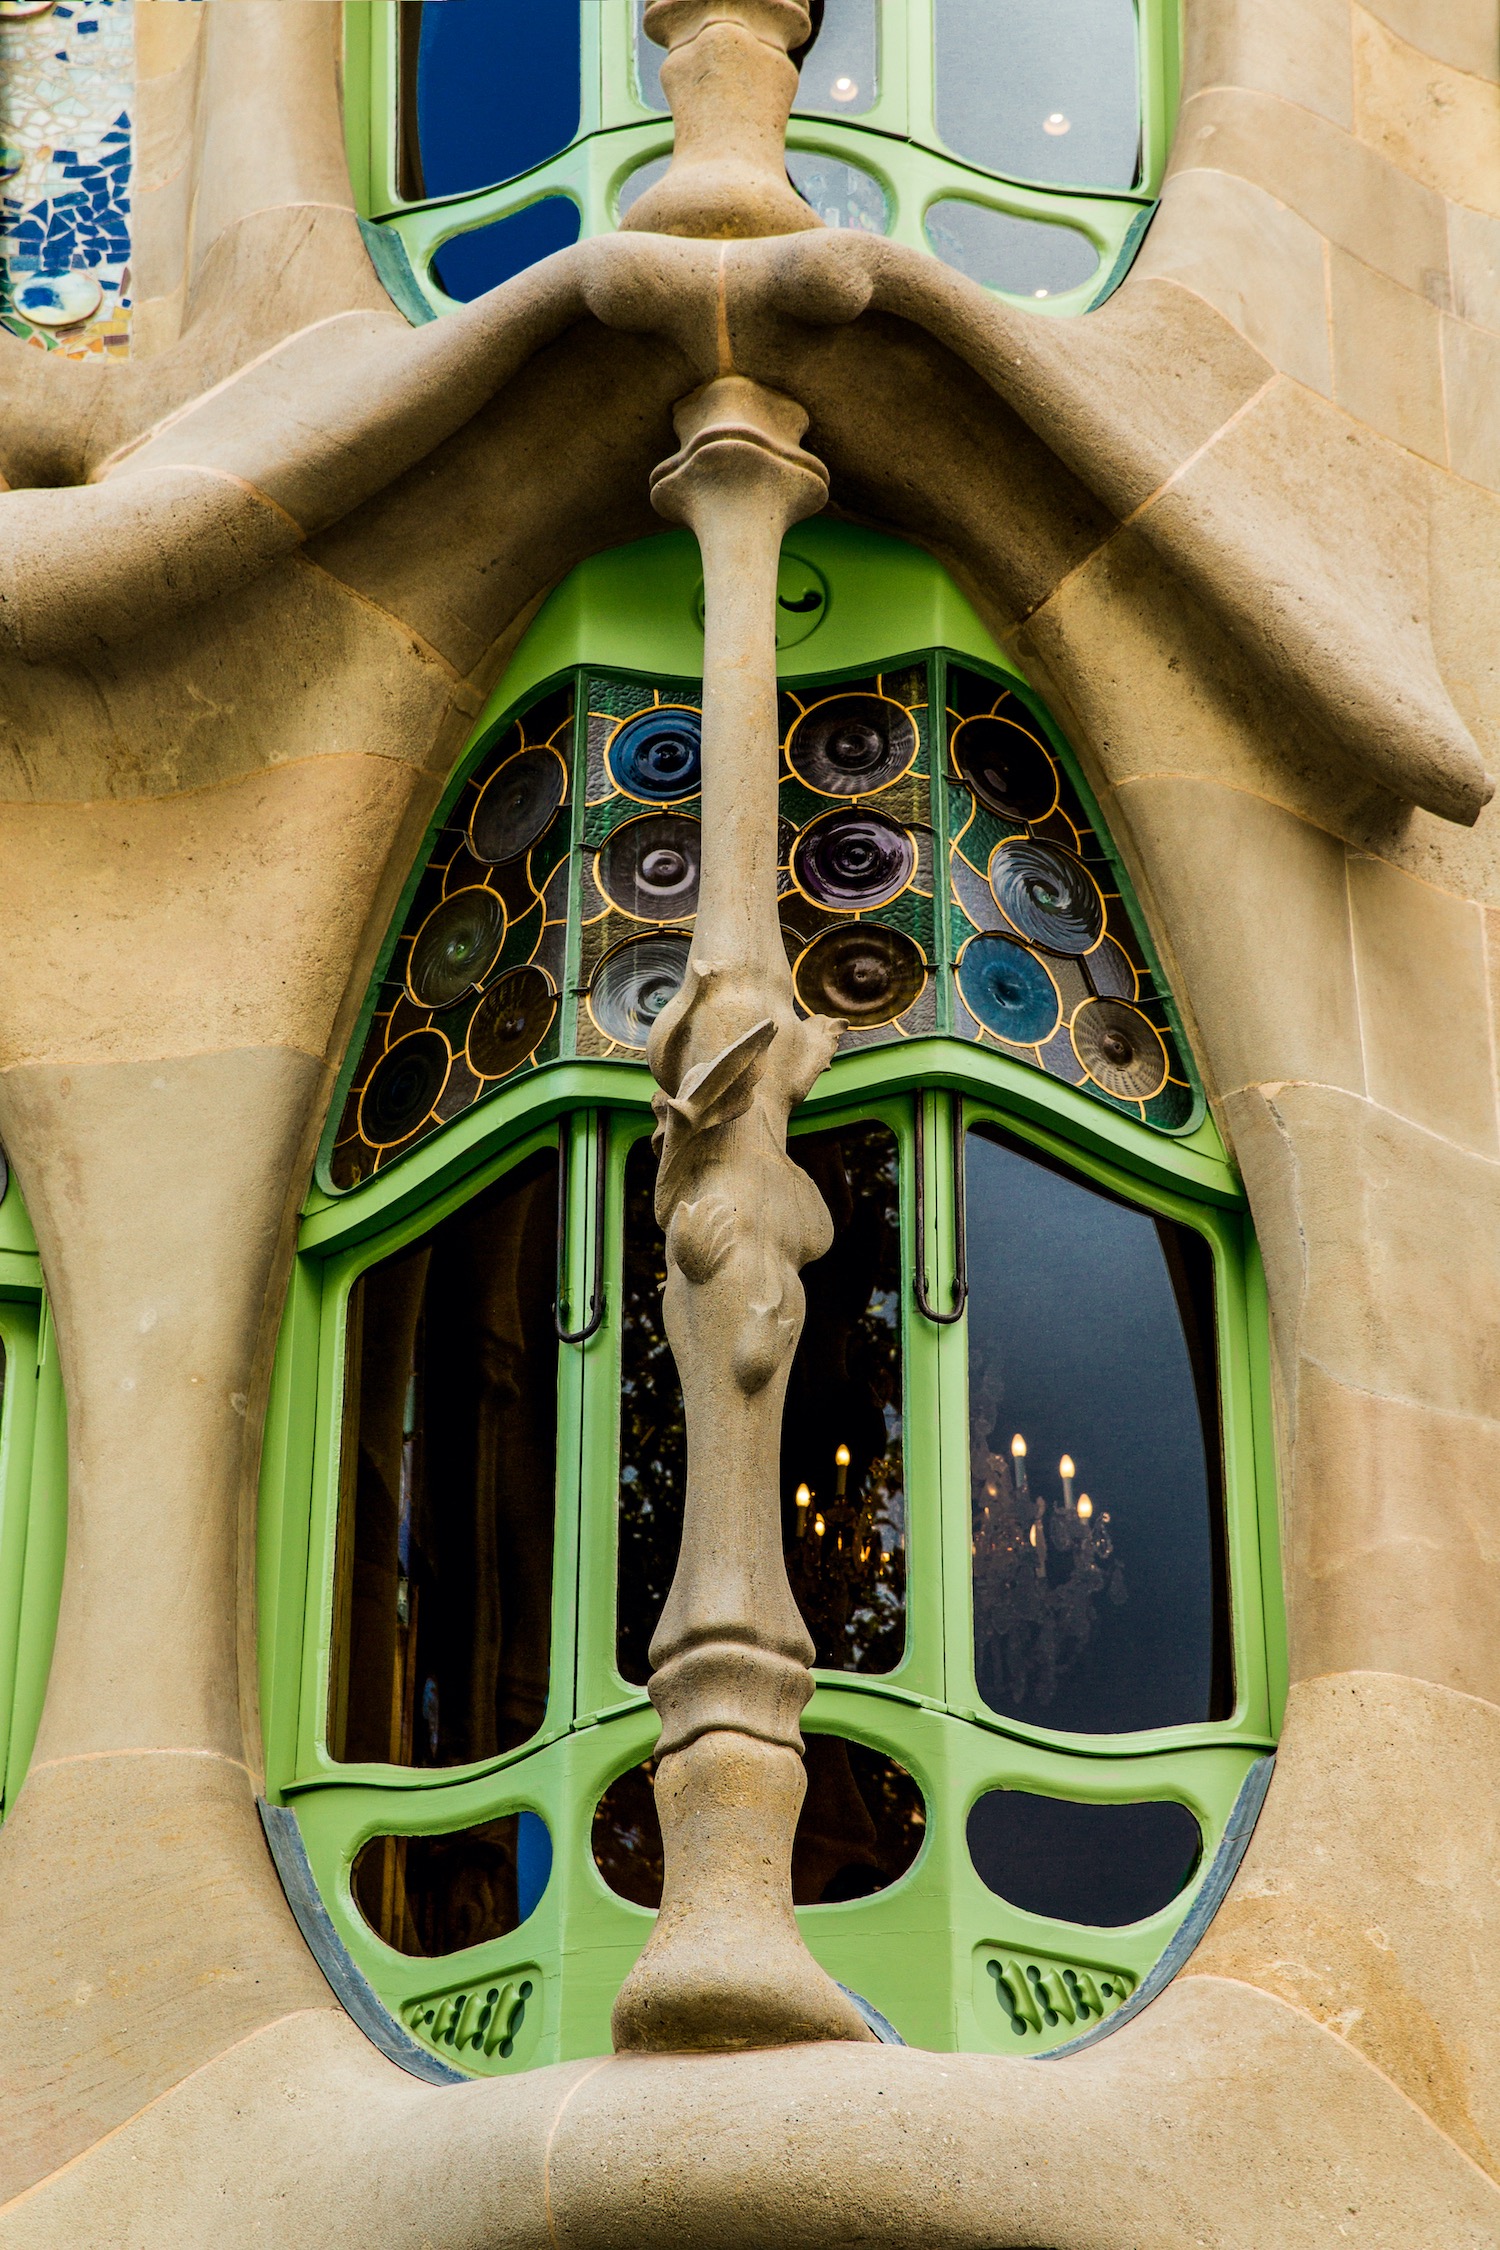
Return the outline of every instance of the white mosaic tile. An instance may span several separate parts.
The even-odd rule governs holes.
[[[130,204],[134,78],[133,0],[59,0],[38,9],[31,0],[0,0],[0,324],[33,344],[73,357],[118,356],[128,352],[130,324]]]

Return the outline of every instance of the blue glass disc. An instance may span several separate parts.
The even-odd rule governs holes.
[[[977,1021],[996,1036],[1020,1045],[1040,1044],[1053,1035],[1060,1018],[1060,996],[1046,967],[1020,944],[1002,936],[985,934],[970,940],[956,967],[961,997]]]
[[[681,800],[697,793],[701,785],[701,717],[695,710],[663,706],[642,713],[621,727],[607,752],[615,784],[625,793],[639,800],[664,803]]]

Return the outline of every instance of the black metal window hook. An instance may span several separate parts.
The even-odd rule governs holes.
[[[953,1325],[964,1316],[968,1293],[964,1163],[964,1105],[961,1095],[950,1096],[954,1209],[954,1308],[941,1313],[930,1303],[926,1253],[925,1094],[918,1092],[914,1100],[915,1228],[915,1258],[912,1289],[918,1310],[933,1325]]]
[[[596,1113],[594,1123],[595,1195],[593,1241],[593,1279],[587,1323],[575,1332],[563,1326],[563,1313],[568,1304],[566,1284],[569,1202],[569,1156],[572,1134],[570,1119],[559,1120],[558,1165],[557,1290],[554,1305],[554,1328],[559,1342],[572,1345],[587,1343],[599,1329],[604,1315],[604,1234],[606,1183],[605,1145],[607,1137],[603,1115]]]

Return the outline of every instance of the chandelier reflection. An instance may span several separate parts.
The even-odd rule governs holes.
[[[973,1573],[976,1667],[980,1692],[992,1709],[1047,1708],[1061,1682],[1092,1639],[1100,1599],[1119,1606],[1128,1598],[1122,1566],[1114,1554],[1109,1512],[1077,1487],[1078,1467],[1066,1452],[1059,1459],[1055,1497],[1031,1481],[1026,1436],[1017,1431],[1006,1449],[991,1451],[992,1418],[980,1412],[974,1419],[990,1436],[974,1435],[971,1448]]]

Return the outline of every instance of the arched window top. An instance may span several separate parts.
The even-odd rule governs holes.
[[[790,178],[827,224],[885,235],[943,259],[983,285],[1048,313],[1077,314],[1102,301],[1127,269],[1158,196],[1178,94],[1181,0],[821,0],[811,41],[798,58],[802,81],[787,134]],[[559,0],[538,10],[511,0],[366,0],[348,11],[348,132],[353,176],[383,274],[415,318],[484,292],[576,237],[607,231],[664,169],[672,142],[657,48],[641,27],[645,0]]]
[[[1041,701],[971,621],[959,646],[935,645],[864,663],[838,629],[842,557],[893,552],[934,574],[912,551],[830,526],[797,534],[783,560],[784,667],[781,701],[781,925],[801,1009],[844,1020],[843,1054],[950,1036],[1040,1073],[1165,1135],[1191,1133],[1204,1108],[1125,876],[1067,745]],[[326,1155],[324,1181],[335,1193],[353,1188],[519,1077],[572,1059],[640,1066],[653,1019],[681,982],[697,903],[701,680],[650,664],[646,641],[629,666],[568,663],[498,705],[440,815],[391,940]],[[677,647],[685,654],[697,629],[694,578],[674,576],[692,543],[671,534],[633,551],[631,568],[681,609]]]

